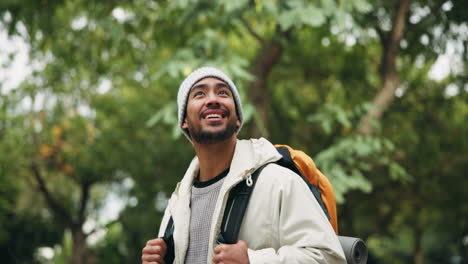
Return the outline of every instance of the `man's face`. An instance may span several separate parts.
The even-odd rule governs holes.
[[[240,125],[237,115],[233,95],[227,84],[225,82],[213,77],[209,77],[201,80],[194,84],[189,93],[188,98],[185,118],[181,128],[187,129],[191,138],[199,143],[214,143],[226,140],[234,135],[236,130]]]

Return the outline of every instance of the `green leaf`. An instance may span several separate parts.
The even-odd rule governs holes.
[[[306,8],[301,10],[300,13],[300,18],[302,22],[306,25],[309,25],[314,27],[321,26],[325,21],[325,16],[323,12],[315,6],[310,5]]]
[[[151,127],[158,123],[162,118],[163,116],[163,112],[161,111],[156,112],[146,123],[146,126],[149,127]]]
[[[244,123],[245,123],[249,122],[252,118],[254,114],[255,110],[255,108],[252,104],[248,103],[244,103],[246,104],[243,104],[243,113]]]
[[[342,109],[338,109],[336,113],[336,117],[340,124],[347,128],[351,127],[351,123],[347,116],[346,111],[345,113]]]
[[[151,127],[157,124],[163,122],[161,123],[172,125],[176,125],[176,127],[178,122],[177,111],[177,104],[174,102],[168,104],[155,113],[146,123],[146,127]]]
[[[405,169],[398,164],[394,162],[393,162],[389,164],[389,168],[390,174],[391,179],[395,180],[406,181],[411,181],[412,179],[412,178]]]
[[[370,3],[369,4],[367,0],[353,0],[352,3],[354,4],[354,8],[359,12],[361,13],[365,13],[370,11],[372,7]]]
[[[285,31],[298,24],[298,18],[300,14],[299,11],[292,9],[294,10],[283,11],[279,16],[278,21],[280,25],[282,30]]]
[[[182,136],[182,132],[181,129],[178,125],[174,125],[176,126],[173,126],[172,131],[172,137],[173,139],[177,139],[181,137]]]
[[[234,1],[230,0],[223,0],[219,2],[223,5],[226,12],[228,13],[239,10],[246,7],[249,1],[247,0],[238,0]]]
[[[271,14],[272,16],[277,17],[278,15],[279,10],[278,5],[278,1],[276,0],[255,0],[256,6],[256,10],[259,12],[261,12],[263,8],[265,9],[267,13]]]
[[[334,0],[322,0],[320,1],[322,9],[322,10],[325,15],[330,15],[334,13],[336,11],[337,7],[337,6]]]
[[[332,24],[336,25],[339,29],[344,29],[345,27],[345,16],[346,18],[347,13],[340,9],[338,9],[334,14],[332,20]]]

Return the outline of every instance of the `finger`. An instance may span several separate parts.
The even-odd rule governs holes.
[[[148,240],[146,243],[146,245],[151,245],[155,243],[158,239],[159,238],[155,238],[155,239]]]
[[[162,258],[157,259],[155,258],[148,258],[148,256],[144,257],[146,258],[142,258],[142,263],[163,263]]]
[[[147,246],[143,248],[142,253],[145,254],[159,254],[161,250],[161,247],[159,246]]]
[[[218,254],[222,252],[225,248],[225,244],[219,244],[221,245],[217,245],[214,249],[215,254]]]
[[[157,254],[146,254],[142,256],[142,261],[151,262],[162,262],[163,258],[161,255]]]
[[[166,252],[167,248],[167,245],[165,241],[163,240],[165,239],[160,238],[159,244],[164,252]]]
[[[145,254],[161,254],[166,252],[161,248],[163,247],[157,246],[148,246],[144,248],[143,247],[142,253]]]
[[[162,252],[166,252],[167,248],[166,242],[161,238],[156,238],[158,239],[154,239],[150,244],[152,246],[160,246],[162,250]]]
[[[148,240],[146,244],[147,245],[161,245],[163,243],[165,244],[164,240],[161,238],[156,238],[154,239]]]
[[[220,255],[215,255],[212,259],[213,263],[218,264],[222,262],[222,256]]]

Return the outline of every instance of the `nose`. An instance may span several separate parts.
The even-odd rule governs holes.
[[[207,97],[207,99],[206,103],[207,107],[214,107],[214,106],[218,107],[220,105],[218,96],[214,92],[210,92]]]

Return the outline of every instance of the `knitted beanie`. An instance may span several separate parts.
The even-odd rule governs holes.
[[[187,133],[182,127],[186,114],[186,109],[188,98],[188,96],[193,85],[202,79],[209,77],[217,78],[225,82],[229,87],[233,95],[236,109],[237,116],[240,122],[240,126],[237,128],[236,133],[239,132],[243,124],[243,117],[241,100],[237,89],[235,85],[229,77],[225,73],[218,69],[213,67],[201,67],[192,72],[181,84],[179,88],[177,99],[178,107],[178,122],[179,126],[182,130],[185,136],[191,141],[190,137]]]

